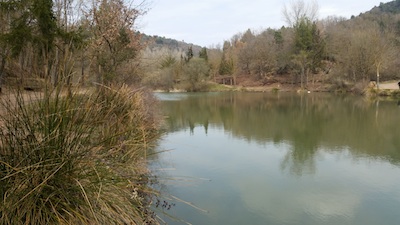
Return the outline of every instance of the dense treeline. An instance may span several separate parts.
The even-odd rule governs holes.
[[[153,88],[169,90],[176,88],[191,91],[207,90],[210,86],[210,81],[227,84],[244,86],[274,84],[285,85],[305,89],[315,89],[323,84],[329,84],[333,89],[355,87],[362,90],[370,80],[380,81],[399,78],[397,54],[399,46],[400,24],[399,4],[398,0],[375,7],[371,11],[349,19],[333,16],[322,19],[317,18],[318,7],[315,3],[307,4],[301,0],[284,7],[283,12],[287,25],[277,29],[270,28],[256,31],[250,29],[234,35],[221,46],[211,46],[207,49],[166,38],[142,35],[136,28],[137,18],[146,13],[146,3],[133,1],[128,4],[121,0],[93,0],[88,2],[56,0],[25,0],[21,1],[0,1],[0,83],[21,84],[28,88],[35,88],[38,81],[56,84],[87,84],[93,82],[104,84],[114,82],[145,85]]]
[[[269,29],[258,31],[248,30],[235,35],[229,40],[224,41],[223,46],[211,47],[205,51],[208,55],[207,59],[196,61],[200,63],[207,62],[209,73],[205,79],[212,80],[222,83],[248,85],[263,85],[273,83],[290,84],[300,88],[315,88],[316,84],[322,82],[331,84],[334,89],[355,87],[359,89],[364,88],[370,80],[375,80],[379,86],[379,80],[386,80],[395,79],[400,77],[398,70],[399,61],[397,55],[399,51],[400,17],[398,10],[399,1],[395,1],[375,7],[371,11],[349,19],[333,16],[318,20],[316,16],[318,9],[317,5],[308,5],[302,1],[298,1],[284,8],[284,15],[288,25],[278,29]],[[167,51],[158,51],[157,56],[159,61],[156,71],[162,75],[152,77],[153,84],[159,87],[170,88],[183,80],[187,79],[175,63],[171,63],[168,67],[160,66],[162,62],[172,57],[178,64],[183,62],[179,57],[185,55],[184,51],[176,52]],[[226,77],[230,77],[230,81],[225,83]],[[152,55],[157,52],[153,48]],[[171,73],[173,67],[175,72]]]
[[[20,1],[0,1],[0,80],[11,83],[16,82],[28,86],[33,84],[25,84],[32,78],[54,84],[64,83],[68,85],[72,82],[79,82],[84,83],[89,79],[98,83],[107,84],[114,82],[131,82],[137,79],[136,72],[138,65],[136,61],[140,52],[144,45],[141,40],[141,36],[135,29],[136,19],[145,12],[145,2],[137,4],[133,0],[129,4],[121,0],[109,0],[105,1],[97,0],[85,2],[81,1],[45,0],[24,0]]]

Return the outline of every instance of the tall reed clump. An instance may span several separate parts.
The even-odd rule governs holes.
[[[157,116],[149,105],[154,103],[143,90],[133,91],[127,87],[116,89],[103,87],[94,93],[64,95],[58,90],[48,91],[34,98],[26,98],[17,91],[14,99],[2,100],[0,111],[0,224],[10,225],[65,224],[157,224],[153,214],[148,210],[150,197],[155,193],[148,186],[152,176],[146,168],[146,158],[152,142],[157,138],[158,123]]]

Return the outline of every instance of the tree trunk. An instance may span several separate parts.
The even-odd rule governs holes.
[[[97,79],[97,83],[100,84],[102,84],[102,70],[101,65],[98,65]]]
[[[301,69],[301,78],[300,76],[301,84],[301,88],[303,91],[304,87],[303,82],[305,72],[305,68],[303,66]]]
[[[308,87],[309,79],[309,69],[308,68],[305,70],[306,74],[306,85],[304,86]]]
[[[2,92],[3,81],[4,75],[4,70],[6,62],[5,56],[3,56],[1,61],[0,70],[0,95]]]
[[[57,47],[55,50],[55,62],[53,67],[54,67],[51,73],[51,81],[54,87],[56,86],[58,82],[59,66],[59,50]]]
[[[380,77],[380,66],[378,63],[377,68],[377,88],[379,91]]]
[[[70,55],[69,50],[69,46],[68,44],[64,44],[64,54],[63,71],[63,80],[64,82],[64,78],[66,83],[68,88],[70,87],[71,83],[71,79],[72,73],[71,75],[69,69],[69,65],[70,59],[68,58]]]
[[[85,68],[84,57],[84,49],[82,49],[81,52],[81,85],[84,86],[85,84],[85,76],[84,72]]]
[[[49,51],[48,53],[47,48],[46,48],[42,51],[46,51],[43,54],[43,75],[46,82],[47,83],[49,82],[50,74],[50,62]]]

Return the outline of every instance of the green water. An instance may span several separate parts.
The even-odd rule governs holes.
[[[161,218],[170,224],[219,225],[227,224],[250,225],[282,224],[295,225],[332,224],[379,225],[400,225],[400,109],[398,101],[368,101],[360,97],[325,94],[308,94],[304,95],[284,93],[207,93],[205,94],[158,94],[166,120],[167,132],[160,143],[159,150],[169,150],[160,154],[153,164],[153,168],[160,173],[163,192],[172,195],[164,199],[169,204],[173,204],[171,208],[159,206],[155,208]],[[186,204],[174,198],[185,200]]]

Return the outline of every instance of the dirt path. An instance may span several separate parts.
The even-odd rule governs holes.
[[[393,82],[383,83],[380,84],[380,89],[398,90],[399,88],[398,82],[396,81]]]

